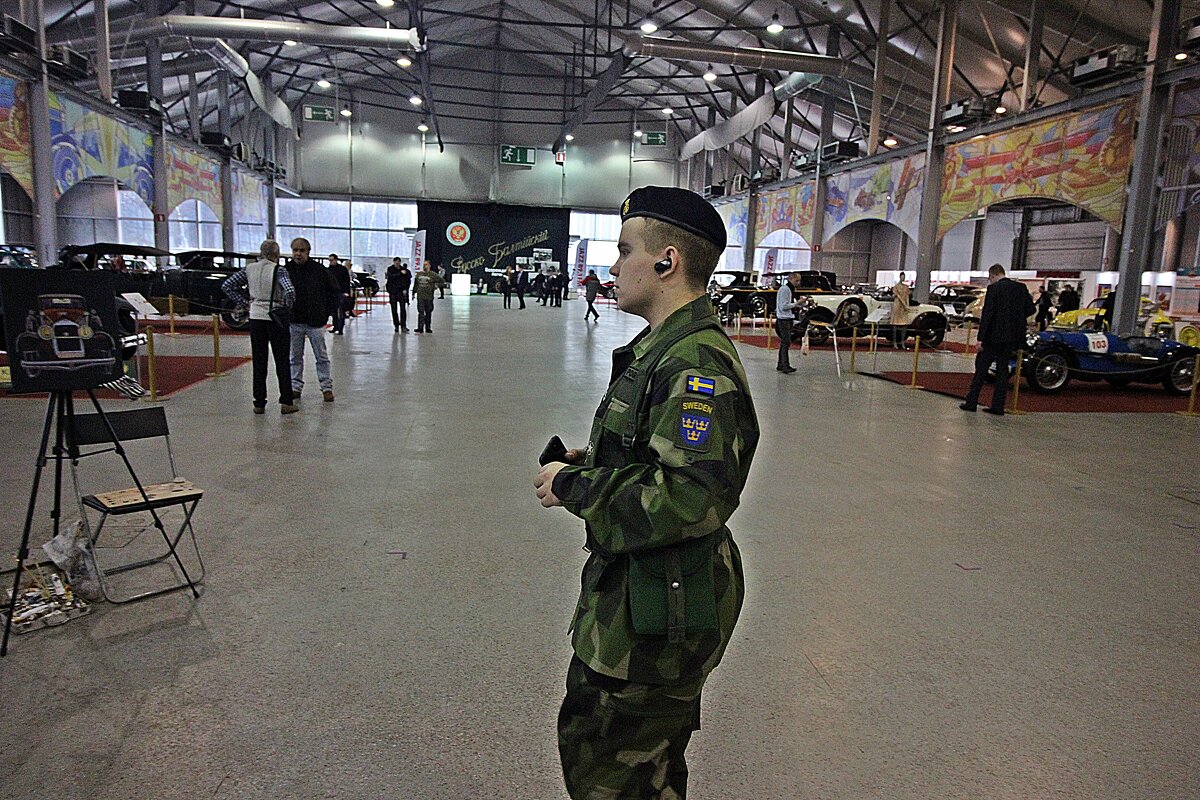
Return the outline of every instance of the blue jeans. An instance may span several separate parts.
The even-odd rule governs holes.
[[[304,366],[304,344],[306,340],[311,344],[315,359],[318,380],[322,390],[332,391],[333,386],[330,363],[326,346],[324,326],[314,327],[293,322],[290,326],[290,357],[291,379],[293,391],[297,393],[301,392],[304,384],[303,378]]]

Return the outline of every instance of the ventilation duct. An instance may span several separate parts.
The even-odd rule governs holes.
[[[666,39],[658,37],[642,37],[626,43],[625,53],[629,55],[649,56],[678,61],[717,63],[748,68],[755,71],[771,70],[811,73],[818,75],[839,78],[867,88],[873,87],[874,73],[872,69],[835,57],[762,48],[739,48]]]
[[[792,73],[788,78],[772,89],[772,93],[764,95],[730,118],[699,134],[684,144],[680,152],[679,160],[686,160],[704,150],[718,150],[726,147],[772,119],[779,104],[821,81],[823,76],[806,73]]]
[[[415,28],[407,29],[373,28],[358,26],[337,26],[315,23],[235,18],[180,15],[167,15],[135,23],[127,38],[130,42],[166,36],[176,36],[275,42],[282,43],[289,40],[305,44],[423,51],[425,47]]]
[[[249,93],[257,105],[261,108],[278,124],[289,129],[295,129],[295,124],[290,110],[282,99],[264,86],[261,80],[251,71],[249,63],[227,43],[221,40],[216,40],[211,43],[206,51],[216,62],[231,74],[243,80]]]

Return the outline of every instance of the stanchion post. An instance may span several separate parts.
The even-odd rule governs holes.
[[[220,343],[219,324],[220,319],[218,314],[212,315],[213,327],[213,371],[207,375],[218,379],[224,375],[221,368]]]
[[[1198,389],[1198,385],[1200,385],[1200,353],[1195,358],[1193,369],[1192,382],[1187,411],[1177,412],[1177,413],[1184,416],[1193,417],[1200,416],[1200,412],[1195,411]]]
[[[769,350],[772,346],[772,342],[773,332],[774,326],[770,322],[770,317],[766,316],[764,322],[767,329],[767,346]]]
[[[1023,415],[1028,412],[1019,409],[1019,399],[1020,385],[1023,367],[1023,350],[1019,349],[1016,356],[1017,362],[1015,373],[1015,382],[1013,396],[1012,406],[1006,413],[1014,415]]]
[[[857,325],[852,327],[852,346],[850,360],[850,374],[856,374],[856,360],[857,338]]]
[[[169,294],[168,297],[169,325],[169,336],[175,337],[177,334],[175,328],[175,299],[173,294]]]
[[[149,402],[158,402],[156,371],[155,344],[155,335],[153,326],[148,326],[146,330],[147,340],[147,375],[149,386]]]
[[[915,338],[914,354],[913,361],[912,375],[910,384],[904,388],[913,389],[922,389],[923,387],[917,383],[917,379],[919,364],[920,345],[921,339],[919,333]]]
[[[870,352],[874,353],[877,352],[878,338],[877,330],[878,324],[875,322],[871,322],[871,339]]]

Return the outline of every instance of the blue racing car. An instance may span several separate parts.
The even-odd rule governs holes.
[[[1169,340],[1143,336],[1123,336],[1107,333],[1052,330],[1029,335],[1026,343],[1022,371],[1031,389],[1039,393],[1054,394],[1064,389],[1072,379],[1097,382],[1105,381],[1114,386],[1124,386],[1133,383],[1161,383],[1168,393],[1186,395],[1192,388],[1195,360],[1200,349]]]

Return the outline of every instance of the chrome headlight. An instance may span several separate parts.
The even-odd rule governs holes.
[[[1040,340],[1040,336],[1035,333],[1028,333],[1026,339],[1026,346],[1030,348],[1034,347],[1038,344]]]

